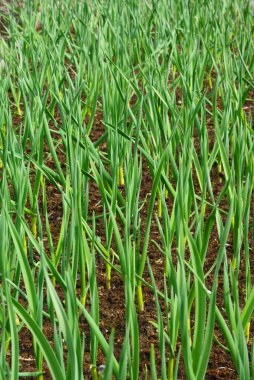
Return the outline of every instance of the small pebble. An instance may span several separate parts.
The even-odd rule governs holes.
[[[105,365],[100,365],[99,367],[98,365],[97,371],[100,378],[103,376],[105,369]]]

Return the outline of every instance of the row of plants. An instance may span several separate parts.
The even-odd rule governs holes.
[[[253,267],[253,230],[254,142],[251,112],[252,106],[254,64],[253,53],[253,12],[248,1],[184,0],[120,1],[24,0],[21,5],[13,1],[5,5],[1,12],[0,67],[1,82],[0,87],[0,227],[1,235],[0,276],[1,286],[0,329],[0,379],[16,379],[29,376],[44,379],[44,362],[52,379],[104,378],[137,379],[143,376],[153,379],[177,379],[183,357],[183,371],[188,379],[205,379],[217,324],[224,340],[216,342],[231,358],[240,379],[254,379],[253,345],[251,324],[254,306]],[[118,273],[123,282],[126,326],[120,357],[114,355],[114,329],[108,340],[100,328],[101,310],[97,284],[99,274],[96,264],[100,258],[105,266],[105,287],[110,291],[112,271]],[[152,343],[146,370],[140,360],[139,313],[146,313],[143,292],[146,286],[153,291],[157,314],[151,322],[158,334],[158,353]],[[23,372],[20,366],[19,336],[26,327],[32,335],[35,364],[34,372]],[[153,248],[162,262],[163,290],[159,289],[150,256]],[[49,186],[54,187],[61,210],[61,219],[53,222]],[[100,198],[101,213],[96,214],[91,207],[91,184],[97,188]],[[215,234],[218,246],[214,263],[206,269]],[[90,355],[90,374],[84,372],[84,351],[88,344]],[[99,348],[106,358],[104,371],[97,372]],[[80,326],[81,317],[85,318],[90,330],[88,340]],[[141,196],[147,174],[152,181],[145,198]],[[53,337],[51,342],[43,333],[44,324],[50,325]],[[157,241],[151,241],[151,230],[155,223],[158,233]],[[103,223],[103,237],[97,234],[97,223]],[[218,299],[218,286],[223,288],[223,299]],[[103,127],[103,132],[98,132],[99,125]]]

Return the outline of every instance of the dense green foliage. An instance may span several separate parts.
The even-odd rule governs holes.
[[[138,379],[144,372],[140,358],[138,313],[145,312],[143,288],[153,289],[157,313],[151,322],[158,335],[158,354],[151,343],[150,361],[147,365],[147,378],[177,379],[180,355],[183,359],[185,376],[192,380],[205,378],[213,341],[216,321],[224,339],[221,349],[228,351],[240,379],[254,379],[254,353],[250,336],[251,320],[254,308],[253,263],[253,237],[254,135],[251,112],[254,106],[254,14],[247,0],[80,0],[25,0],[19,3],[14,1],[1,7],[0,68],[0,257],[0,379],[17,379],[28,374],[22,373],[19,360],[19,337],[25,327],[32,333],[35,362],[34,375],[43,380],[43,361],[55,380],[97,378],[97,355],[100,347],[105,356],[104,379]],[[123,282],[126,311],[126,331],[119,358],[114,353],[114,330],[108,341],[99,326],[101,312],[97,284],[99,274],[95,266],[99,257],[105,264],[105,287],[110,288],[112,271],[117,271]],[[151,248],[156,250],[165,270],[159,273],[164,280],[164,291],[157,289],[158,276],[150,259]],[[61,217],[52,221],[49,188],[56,194]],[[91,208],[91,193],[96,186],[99,195],[100,213]],[[84,351],[90,351],[91,373],[84,373]],[[80,317],[84,318],[90,329],[89,342],[80,328]],[[53,339],[50,343],[42,332],[45,323],[51,326]],[[158,231],[156,242],[151,240],[151,230],[155,224]],[[103,236],[98,236],[96,226],[103,221]],[[218,282],[223,289],[223,295],[218,303]],[[211,249],[216,239],[218,248],[214,254]],[[143,198],[141,190],[147,187],[147,195]]]

